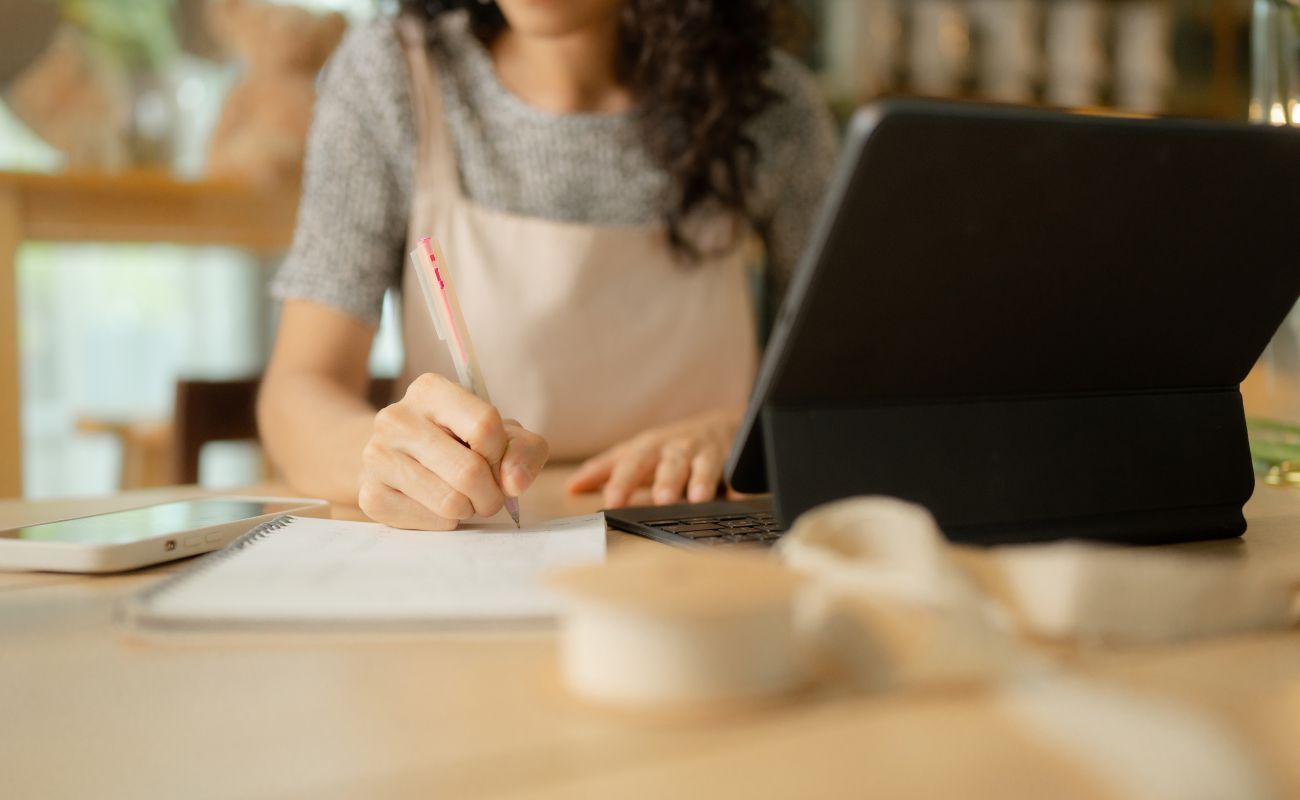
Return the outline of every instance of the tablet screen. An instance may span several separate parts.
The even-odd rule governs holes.
[[[175,502],[0,531],[0,538],[48,542],[63,542],[95,545],[122,544],[270,514],[283,513],[302,506],[289,503],[271,503],[237,499],[205,498]]]

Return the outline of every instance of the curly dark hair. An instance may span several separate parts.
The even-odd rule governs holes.
[[[715,206],[740,218],[762,234],[767,227],[749,203],[759,151],[745,127],[777,98],[764,81],[771,65],[774,15],[790,12],[782,0],[626,0],[621,16],[618,73],[636,100],[638,128],[648,153],[670,178],[672,188],[663,213],[670,242],[675,251],[692,259],[700,254],[685,232],[684,223],[697,208]],[[475,36],[488,45],[508,24],[496,3],[473,0],[401,0],[402,11],[428,20],[450,11],[466,10]]]

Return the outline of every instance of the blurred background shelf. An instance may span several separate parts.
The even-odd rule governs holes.
[[[24,239],[109,242],[158,241],[196,244],[223,243],[263,252],[285,249],[291,238],[297,199],[297,189],[266,191],[234,183],[180,181],[163,173],[143,172],[114,175],[84,174],[51,174],[0,172],[0,197],[13,206],[5,210],[15,221]]]
[[[291,241],[297,201],[297,190],[263,191],[239,184],[179,181],[164,174],[147,172],[112,175],[84,174],[45,174],[0,172],[0,497],[22,494],[22,442],[20,420],[20,378],[17,289],[17,252],[24,241],[97,242],[164,242],[182,244],[223,244],[267,254],[285,250]]]

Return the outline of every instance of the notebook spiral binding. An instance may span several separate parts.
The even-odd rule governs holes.
[[[119,622],[130,620],[133,611],[143,609],[157,596],[167,591],[172,587],[189,579],[223,562],[244,548],[292,524],[295,518],[290,515],[282,515],[258,525],[223,548],[199,558],[195,563],[139,593],[118,607],[116,616]]]

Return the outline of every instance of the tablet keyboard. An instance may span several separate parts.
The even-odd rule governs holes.
[[[604,513],[611,527],[667,543],[688,546],[720,546],[731,545],[770,546],[778,540],[784,531],[766,500],[730,503],[726,502],[608,510]]]
[[[771,513],[704,518],[670,519],[650,521],[643,524],[690,539],[695,543],[709,545],[739,543],[770,543],[776,541],[781,534],[779,524]]]

